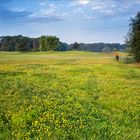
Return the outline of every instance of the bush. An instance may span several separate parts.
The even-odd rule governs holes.
[[[127,64],[134,63],[135,63],[135,61],[133,57],[131,56],[126,56],[128,57],[124,58],[123,63]]]

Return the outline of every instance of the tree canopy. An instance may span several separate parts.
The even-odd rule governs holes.
[[[73,49],[78,50],[80,46],[79,43],[75,42],[73,45]]]
[[[77,42],[70,44],[65,43],[60,41],[58,37],[54,36],[48,36],[44,35],[40,37],[36,38],[32,38],[23,36],[22,35],[19,35],[15,36],[4,36],[0,37],[0,51],[36,51],[48,51],[52,50],[61,51],[75,50],[82,51],[86,51],[103,52],[110,52],[114,50],[115,47],[118,51],[125,51],[126,49],[126,44],[112,43],[77,43]]]
[[[128,34],[127,35],[126,40],[125,40],[128,47],[129,47],[129,51],[134,58],[136,62],[140,62],[140,12],[138,12],[136,16],[133,18],[131,18],[131,21]]]
[[[55,36],[41,36],[40,39],[40,51],[46,51],[51,50],[55,50],[59,47],[60,41],[59,43],[59,38],[58,38]]]

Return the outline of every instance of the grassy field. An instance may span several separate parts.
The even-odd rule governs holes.
[[[0,140],[16,140],[20,139],[39,140],[43,139],[44,140],[50,139],[57,140],[59,139],[74,140],[136,140],[140,139],[140,68],[135,66],[116,62],[111,54],[104,53],[78,52],[71,51],[69,52],[43,52],[34,53],[0,52]],[[126,54],[121,53],[122,59]]]

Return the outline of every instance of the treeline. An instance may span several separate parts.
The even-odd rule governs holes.
[[[114,43],[89,43],[91,44],[80,43],[74,42],[76,43],[70,44],[70,48],[71,48],[83,51],[88,51],[101,52],[105,52],[120,51],[125,52],[127,48],[126,44]]]
[[[69,50],[68,46],[69,47],[67,43],[60,42],[58,37],[52,36],[43,36],[36,38],[31,38],[20,35],[16,35],[18,36],[4,36],[0,37],[0,51],[47,51],[51,50],[62,51]]]
[[[56,51],[66,51],[71,50],[88,51],[100,52],[104,52],[117,51],[115,50],[122,51],[126,51],[127,46],[125,44],[113,43],[93,43],[89,44],[81,43],[74,42],[76,43],[69,44],[62,42],[55,36],[43,36],[36,38],[31,38],[20,35],[16,35],[18,36],[4,36],[0,37],[0,51],[23,51],[21,52],[28,51],[47,51],[51,50]]]

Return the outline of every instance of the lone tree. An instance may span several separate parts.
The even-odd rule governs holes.
[[[126,39],[125,41],[129,49],[130,54],[134,57],[134,59],[137,63],[140,62],[140,12],[138,12],[136,16],[133,18],[131,18],[131,21],[128,34],[127,33]]]
[[[40,39],[40,48],[39,46],[40,51],[47,51],[52,50],[50,51],[55,50],[59,47],[60,44],[59,39],[60,38],[58,38],[54,36],[41,36]]]
[[[80,46],[79,43],[75,42],[73,45],[73,49],[78,50]]]

